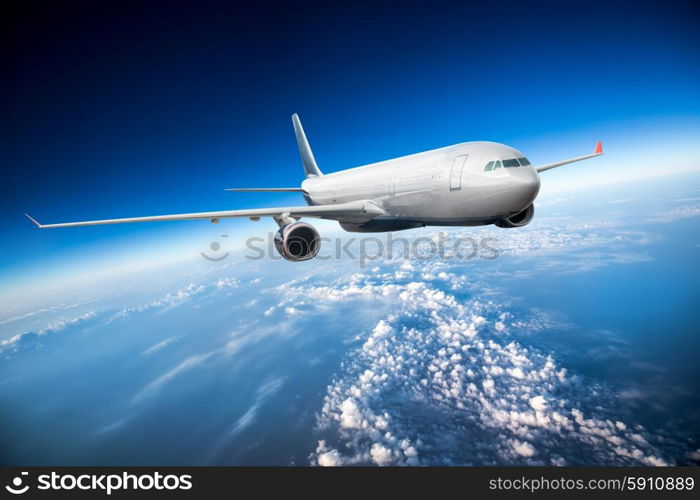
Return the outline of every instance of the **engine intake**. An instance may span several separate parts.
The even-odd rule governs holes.
[[[320,249],[320,235],[316,229],[309,224],[302,222],[294,222],[281,227],[276,234],[274,238],[274,243],[277,250],[286,260],[297,262],[311,259],[317,255]]]
[[[508,218],[502,219],[493,223],[497,226],[503,228],[510,228],[521,227],[526,225],[533,219],[534,215],[534,205],[530,203],[530,205],[520,212]]]

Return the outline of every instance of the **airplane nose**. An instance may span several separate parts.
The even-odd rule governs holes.
[[[531,167],[509,168],[509,177],[516,207],[520,211],[534,201],[540,189],[540,179],[538,173]]]

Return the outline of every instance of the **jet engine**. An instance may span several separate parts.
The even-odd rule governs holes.
[[[527,225],[531,221],[534,216],[534,205],[530,203],[530,205],[520,212],[507,218],[498,220],[494,224],[499,227],[504,228],[510,228],[521,227]]]
[[[274,243],[279,254],[287,260],[297,262],[311,259],[318,254],[320,247],[320,236],[317,230],[309,224],[302,222],[295,222],[284,225],[279,229],[274,238]]]

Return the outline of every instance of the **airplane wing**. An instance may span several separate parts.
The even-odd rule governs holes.
[[[300,187],[284,187],[280,188],[228,188],[224,191],[241,192],[303,192],[303,189]]]
[[[293,207],[289,207],[236,210],[192,213],[139,217],[47,224],[41,224],[28,214],[24,215],[39,228],[69,227],[139,222],[203,219],[208,219],[215,223],[224,218],[239,218],[246,217],[256,220],[262,217],[311,217],[324,219],[361,221],[368,220],[386,213],[371,200],[361,200],[340,204]]]
[[[593,154],[586,155],[579,157],[569,159],[540,166],[534,167],[538,173],[554,168],[567,164],[583,160],[602,155],[603,153],[602,143],[598,140]]]

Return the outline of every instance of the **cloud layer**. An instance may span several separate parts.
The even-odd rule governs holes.
[[[607,414],[606,403],[611,403],[614,395],[568,374],[553,358],[517,341],[521,334],[542,328],[537,317],[517,317],[493,300],[476,297],[463,301],[429,283],[407,280],[403,283],[376,283],[373,277],[356,275],[351,283],[317,287],[290,288],[287,293],[298,301],[302,295],[317,302],[350,299],[393,301],[392,313],[377,322],[372,331],[362,338],[362,345],[347,356],[339,373],[328,387],[318,418],[319,442],[309,460],[318,465],[374,464],[379,465],[535,464],[556,465],[576,464],[661,465],[669,463],[642,427],[631,427]],[[443,283],[454,281],[458,276],[443,272]]]

